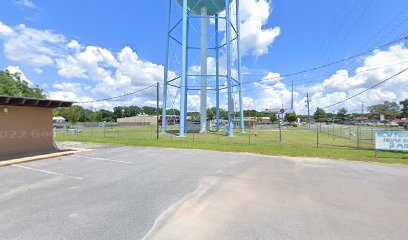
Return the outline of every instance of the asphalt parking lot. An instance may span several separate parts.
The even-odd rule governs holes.
[[[263,156],[251,154],[225,153],[211,151],[128,147],[101,147],[91,151],[69,156],[9,166],[0,168],[0,239],[198,239],[399,239],[406,239],[408,235],[408,167],[400,165],[374,164],[359,162]]]

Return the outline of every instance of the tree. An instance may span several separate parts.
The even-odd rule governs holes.
[[[297,118],[297,117],[296,113],[289,113],[285,115],[285,119],[286,121],[291,123],[296,122]]]
[[[55,109],[53,113],[54,116],[59,116],[64,117],[67,121],[71,123],[84,122],[92,122],[96,121],[96,117],[94,112],[90,109],[86,109],[80,106],[71,106],[73,107]]]
[[[83,109],[82,107],[78,106],[74,106],[67,108],[63,110],[63,117],[69,122],[73,124],[79,122],[81,117],[81,115],[80,111],[84,110]]]
[[[317,122],[321,122],[325,119],[327,118],[327,114],[323,109],[319,108],[318,107],[313,116],[313,117]]]
[[[345,108],[341,108],[338,112],[336,116],[336,118],[337,118],[341,120],[343,120],[343,121],[348,119],[348,110]]]
[[[136,106],[128,106],[130,107],[125,107],[125,117],[131,117],[136,116],[141,113],[141,108]]]
[[[401,118],[408,118],[408,99],[404,99],[406,100],[400,102],[400,105],[402,105],[401,116],[400,114]]]
[[[277,118],[276,114],[271,114],[269,118],[270,118],[271,123],[275,123],[277,120]]]
[[[96,114],[96,121],[99,122],[113,122],[115,121],[113,112],[112,112],[105,110],[102,109],[102,110],[97,111]]]
[[[167,115],[180,115],[180,111],[177,109],[167,109],[166,112]]]
[[[383,102],[385,103],[381,104],[370,106],[367,108],[369,112],[371,120],[372,119],[380,119],[380,115],[384,115],[386,119],[392,119],[396,118],[399,114],[400,110],[400,108],[398,104],[394,102],[385,101]]]
[[[23,97],[37,98],[44,99],[45,95],[43,94],[43,90],[38,87],[30,87],[29,83],[21,78],[21,74],[17,73],[12,74],[7,70],[3,71],[0,71],[0,95]]]
[[[258,112],[255,110],[245,110],[243,111],[244,113],[244,117],[253,117],[257,116]]]
[[[142,108],[142,112],[145,114],[150,115],[156,115],[156,113],[157,109],[154,107],[145,106]]]
[[[215,120],[216,118],[216,108],[214,107],[207,109],[207,116],[208,120]]]
[[[200,113],[198,112],[190,112],[189,111],[188,116],[190,116],[192,120],[196,120],[194,121],[200,120]]]

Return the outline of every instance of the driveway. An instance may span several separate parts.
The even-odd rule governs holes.
[[[408,234],[408,167],[400,165],[374,164],[359,162],[264,156],[252,154],[226,153],[212,151],[127,147],[109,147],[103,146],[91,151],[69,156],[9,166],[0,168],[0,239],[219,239],[387,239],[405,239]]]

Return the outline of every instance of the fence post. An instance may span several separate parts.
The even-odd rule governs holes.
[[[330,126],[326,124],[327,130],[327,135],[329,139],[330,136]]]
[[[248,134],[249,137],[248,142],[249,140],[249,145],[251,145],[251,117],[249,120],[249,127],[248,132],[249,136]]]
[[[316,125],[316,133],[317,137],[316,135],[317,139],[317,148],[319,148],[319,127],[320,126]],[[321,123],[320,124],[321,126]]]
[[[156,115],[156,140],[159,140],[159,99],[160,101],[159,96],[160,89],[159,91],[160,86],[159,82],[157,82],[157,86],[155,87],[157,87],[156,92],[157,90],[157,98]],[[166,80],[167,82],[167,79]],[[163,122],[163,119],[162,120]]]
[[[357,137],[357,147],[359,150],[360,146],[360,135],[361,129],[359,125],[357,128],[357,135],[356,133]]]
[[[281,144],[282,140],[281,124],[280,119],[279,118],[278,120],[279,124],[279,144]],[[309,127],[310,129],[310,124]]]

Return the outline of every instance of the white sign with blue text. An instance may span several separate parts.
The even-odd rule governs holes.
[[[386,130],[382,131],[376,131],[375,142],[375,146],[376,150],[396,151],[407,152],[408,152],[408,131],[389,131]]]

